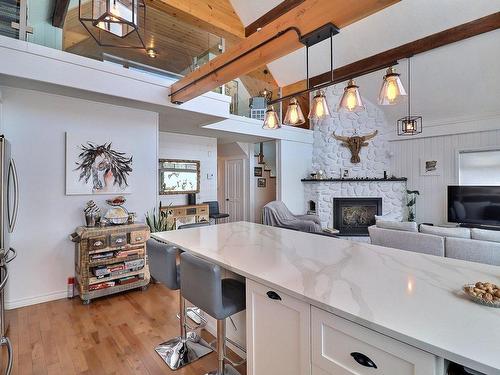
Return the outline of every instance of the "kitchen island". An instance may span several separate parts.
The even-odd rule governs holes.
[[[374,362],[381,374],[418,375],[444,374],[445,361],[452,361],[487,374],[500,374],[500,310],[476,304],[467,299],[461,291],[463,284],[486,280],[500,285],[500,267],[486,265],[387,248],[245,222],[239,222],[177,231],[154,233],[152,237],[199,256],[246,278],[247,284],[247,334],[248,374],[262,375],[288,373],[321,375],[334,374],[368,374]],[[286,362],[291,362],[290,370],[282,371]]]

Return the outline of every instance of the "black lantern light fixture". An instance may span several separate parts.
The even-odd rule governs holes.
[[[98,45],[102,47],[110,47],[142,49],[147,50],[144,41],[144,34],[146,19],[146,9],[144,0],[93,0],[86,2],[83,0],[79,0],[79,20]]]
[[[422,129],[423,125],[422,120],[422,116],[416,116],[411,114],[411,62],[409,57],[408,60],[408,81],[407,85],[408,89],[408,109],[407,116],[400,118],[397,122],[397,128],[398,136],[409,136],[416,135],[422,133]]]

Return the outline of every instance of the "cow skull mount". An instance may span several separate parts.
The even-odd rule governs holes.
[[[341,145],[350,149],[351,154],[350,162],[354,164],[360,163],[360,158],[359,154],[361,150],[361,148],[370,145],[367,141],[373,138],[378,134],[378,130],[376,130],[372,133],[367,135],[361,136],[357,135],[356,131],[353,136],[349,137],[336,135],[335,132],[332,135],[335,139],[342,142]]]

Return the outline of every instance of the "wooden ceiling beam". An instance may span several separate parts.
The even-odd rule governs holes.
[[[500,11],[490,15],[468,22],[402,45],[335,69],[333,73],[334,79],[334,83],[338,83],[378,70],[391,63],[453,43],[488,32],[495,30],[500,28]],[[331,71],[326,72],[310,78],[310,83],[311,87],[327,82],[331,80]]]
[[[289,28],[299,29],[301,34],[305,35],[330,22],[341,28],[359,20],[401,0],[359,0],[355,2],[346,2],[342,0],[305,0],[303,3],[265,26],[257,33],[253,34],[228,50],[224,53],[172,85],[171,92],[171,101],[178,103],[187,101],[254,70],[258,67],[277,59],[302,47],[297,34]],[[275,37],[282,32],[281,36],[267,43],[267,41]]]
[[[67,14],[70,2],[70,0],[55,0],[54,9],[52,19],[52,25],[55,27],[59,28],[63,28],[65,19]]]
[[[215,1],[209,0],[146,0],[145,5],[166,13],[181,21],[197,27],[227,40],[230,44],[238,41],[245,36],[245,32],[244,27],[229,0],[219,0]]]
[[[254,33],[263,27],[302,3],[306,0],[284,0],[284,1],[260,17],[245,28],[245,36],[247,37]]]

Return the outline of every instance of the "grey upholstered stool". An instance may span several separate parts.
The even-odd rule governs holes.
[[[226,329],[225,319],[245,309],[245,284],[237,280],[228,278],[222,280],[221,273],[221,268],[217,265],[211,263],[187,253],[181,253],[181,292],[184,298],[195,304],[208,314],[217,320],[217,338],[218,368],[206,375],[219,375],[240,374],[237,370],[228,363],[226,363],[226,339],[225,335]]]
[[[169,367],[174,370],[184,366],[212,352],[212,350],[207,343],[200,339],[199,335],[195,332],[186,332],[186,314],[185,299],[180,295],[179,317],[180,325],[180,336],[171,339],[158,345],[155,349]],[[176,247],[159,242],[153,239],[147,240],[147,248],[151,275],[171,290],[180,290],[180,269],[176,262],[176,258],[179,252]]]

